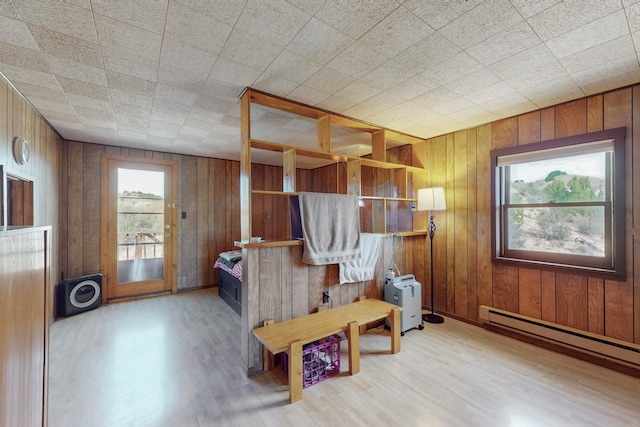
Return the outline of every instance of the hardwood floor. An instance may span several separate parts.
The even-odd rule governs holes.
[[[240,317],[213,292],[207,290],[108,305],[90,312],[54,322],[51,328],[49,399],[49,427],[86,426],[386,426],[640,426],[640,379],[546,350],[450,319],[441,325],[426,325],[424,331],[410,330],[402,339],[402,351],[394,355],[388,354],[389,336],[368,334],[361,337],[361,372],[353,376],[348,375],[347,345],[343,341],[341,374],[304,390],[302,401],[289,405],[286,377],[279,368],[247,378],[239,356]]]

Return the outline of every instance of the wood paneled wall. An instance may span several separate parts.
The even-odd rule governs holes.
[[[437,310],[470,320],[478,320],[478,305],[486,305],[630,342],[640,343],[640,242],[632,230],[640,224],[640,152],[634,141],[640,142],[640,86],[634,86],[574,101],[428,140],[423,148],[413,148],[427,171],[427,179],[431,186],[441,185],[445,187],[448,211],[436,213],[437,232],[434,241],[435,306]],[[491,250],[490,149],[523,144],[534,144],[545,140],[613,128],[627,127],[626,156],[627,280],[623,282],[537,269],[491,264]]]
[[[63,140],[46,121],[1,76],[0,78],[0,164],[9,172],[33,180],[33,198],[34,208],[33,217],[25,220],[36,226],[52,225],[51,238],[51,244],[54,249],[51,253],[51,277],[55,279],[59,274],[59,260],[60,252],[57,248],[60,241],[59,223],[60,215],[60,182],[61,172],[59,167],[60,149]],[[31,148],[31,159],[26,165],[18,165],[13,156],[13,142],[16,137],[21,137],[28,140]]]
[[[100,272],[100,192],[101,174],[100,161],[103,153],[123,155],[132,158],[151,158],[176,161],[178,165],[178,250],[177,287],[179,291],[217,285],[217,272],[212,266],[220,252],[234,249],[233,241],[239,239],[239,162],[190,156],[69,141],[64,143],[61,150],[60,168],[62,173],[61,210],[60,224],[62,236],[60,266],[66,278]]]

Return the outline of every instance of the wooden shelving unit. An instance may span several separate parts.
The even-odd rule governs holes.
[[[296,180],[298,159],[301,157],[335,163],[346,170],[346,194],[357,194],[363,204],[366,220],[361,222],[362,231],[367,232],[400,234],[404,235],[423,234],[425,231],[415,231],[413,213],[416,202],[417,185],[424,184],[425,172],[422,168],[387,162],[387,140],[400,141],[408,144],[423,141],[418,138],[294,102],[248,88],[241,96],[241,169],[240,173],[241,235],[242,240],[250,240],[252,233],[251,214],[252,210],[251,201],[253,195],[288,196],[297,194],[298,188]],[[251,138],[251,104],[257,104],[312,119],[317,120],[317,149],[302,148],[284,144]],[[251,182],[252,150],[261,150],[282,154],[282,183],[278,190],[253,189]],[[358,157],[332,152],[331,125],[370,134],[371,140],[371,157]],[[362,188],[363,176],[367,168],[386,171],[389,184],[382,195],[377,191]],[[403,227],[390,227],[388,219],[393,215],[399,216],[395,224],[408,224]]]

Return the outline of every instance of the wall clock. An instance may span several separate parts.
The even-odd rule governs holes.
[[[13,151],[14,157],[16,161],[19,165],[24,165],[29,161],[31,153],[30,148],[28,141],[20,137],[16,137],[14,144]]]

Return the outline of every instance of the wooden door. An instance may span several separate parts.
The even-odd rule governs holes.
[[[103,270],[106,274],[103,285],[105,289],[103,300],[169,292],[175,289],[175,254],[177,225],[175,212],[176,166],[174,162],[139,159],[105,155],[103,159],[103,188],[102,193],[104,218],[102,232]]]

